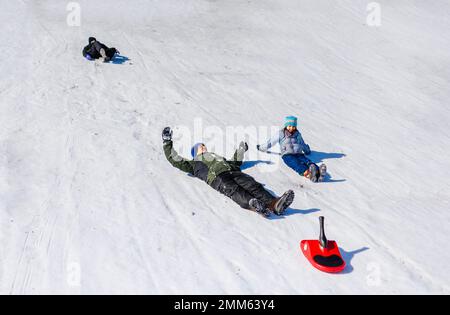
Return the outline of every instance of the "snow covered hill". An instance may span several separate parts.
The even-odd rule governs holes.
[[[368,26],[368,1],[358,0],[113,0],[78,0],[81,10],[81,27],[68,26],[67,0],[0,0],[0,48],[3,56],[0,65],[0,294],[72,293],[77,294],[281,294],[450,293],[450,277],[445,264],[450,261],[448,228],[450,224],[450,133],[448,128],[450,121],[450,3],[446,1],[380,1],[381,26]],[[166,126],[174,126],[177,150],[189,157],[189,144],[203,140],[219,154],[229,154],[241,139],[225,136],[227,128],[247,127],[265,131],[280,125],[285,115],[298,115],[304,139],[312,146],[314,161],[327,163],[331,178],[320,185],[307,182],[280,163],[278,155],[256,154],[255,145],[265,137],[264,131],[247,137],[251,146],[245,170],[277,195],[292,187],[298,196],[285,217],[268,220],[239,207],[203,183],[171,167],[162,153],[161,130]],[[318,237],[318,216],[326,216],[328,238],[337,240],[348,265],[344,273],[332,276],[313,269],[299,251],[299,240]],[[124,64],[102,64],[86,61],[80,54],[90,35],[117,48],[132,61]]]

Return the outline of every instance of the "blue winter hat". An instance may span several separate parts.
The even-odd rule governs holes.
[[[191,149],[191,155],[194,159],[198,154],[197,154],[199,147],[203,145],[203,143],[196,143]]]
[[[289,116],[285,118],[285,127],[291,126],[296,127],[297,127],[298,123],[298,121],[297,117],[293,116]]]

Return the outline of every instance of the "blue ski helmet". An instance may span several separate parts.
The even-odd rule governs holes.
[[[205,145],[202,143],[196,143],[191,149],[191,155],[194,159],[198,154],[197,153],[200,146]]]

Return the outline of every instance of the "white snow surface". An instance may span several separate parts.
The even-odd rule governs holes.
[[[450,106],[450,1],[380,0],[381,27],[366,24],[368,1],[356,0],[80,0],[81,27],[68,27],[66,1],[50,0],[0,0],[0,188],[0,294],[416,294],[450,294],[449,252],[450,200]],[[202,182],[170,166],[162,151],[161,130],[166,126],[174,127],[176,140],[184,130],[194,132],[195,122],[224,131],[231,126],[281,126],[285,115],[298,115],[303,136],[314,152],[310,158],[328,165],[330,177],[325,183],[312,184],[282,164],[278,155],[256,154],[255,144],[263,139],[249,137],[250,149],[246,171],[278,195],[293,188],[297,198],[285,217],[266,219],[243,209]],[[315,270],[300,252],[299,241],[318,237],[318,216],[326,216],[327,238],[336,240],[348,265],[343,274],[331,275]],[[132,61],[120,65],[89,62],[80,55],[90,35],[118,49]],[[205,138],[192,137],[192,142],[203,141],[225,156],[241,139],[214,139],[205,132]],[[175,147],[185,156],[189,156],[189,147],[176,141]]]

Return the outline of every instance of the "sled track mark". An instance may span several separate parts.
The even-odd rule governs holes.
[[[10,291],[10,295],[14,294],[17,282],[18,276],[20,271],[20,267],[22,264],[27,246],[29,238],[29,232],[28,232],[23,244],[20,257],[18,262],[16,271]]]
[[[158,285],[154,276],[153,277],[154,269],[150,264],[150,260],[146,259],[145,254],[144,247],[140,240],[139,236],[136,230],[135,226],[137,226],[130,216],[129,212],[127,210],[126,215],[127,224],[130,228],[132,233],[132,240],[135,245],[138,255],[142,262],[146,271],[146,273],[150,279],[156,292],[158,292]],[[129,209],[126,206],[128,203],[124,193],[122,195],[122,204],[123,209]]]
[[[164,204],[167,208],[173,217],[177,222],[177,226],[181,226],[186,233],[190,237],[187,239],[200,258],[200,262],[201,261],[205,262],[204,266],[217,266],[218,263],[223,265],[223,262],[219,261],[215,261],[209,256],[204,253],[205,251],[201,249],[197,242],[192,236],[196,235],[196,230],[184,222],[180,217],[177,210],[172,210],[172,207],[170,207],[166,200],[165,194],[161,191],[157,185],[154,185],[156,190],[161,197]],[[209,268],[209,270],[220,276],[220,271],[216,271],[216,268]],[[203,241],[204,239],[202,236],[198,241]],[[226,291],[222,288],[219,289],[223,292]],[[195,279],[198,279],[197,275]]]
[[[126,40],[130,45],[137,53],[139,56],[146,71],[147,74],[149,70],[150,70],[141,51],[133,44],[128,35],[126,35],[126,33],[122,31],[123,38],[127,39]]]

